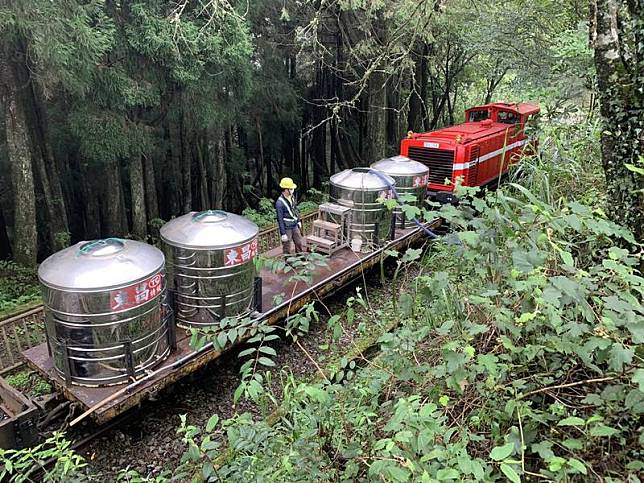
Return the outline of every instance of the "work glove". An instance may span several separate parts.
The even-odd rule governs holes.
[[[299,228],[301,231],[302,229],[302,222],[300,221],[299,220],[297,224]]]
[[[287,234],[283,234],[281,237],[281,241],[284,242],[288,242],[289,240],[288,236]]]

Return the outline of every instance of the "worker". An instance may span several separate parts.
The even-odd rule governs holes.
[[[280,187],[283,191],[277,200],[275,205],[277,218],[284,254],[294,253],[291,250],[291,242],[295,243],[295,253],[305,252],[302,234],[302,223],[296,203],[294,193],[297,186],[290,177],[281,178]]]

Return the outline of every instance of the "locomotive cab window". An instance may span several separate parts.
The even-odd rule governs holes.
[[[469,112],[468,122],[478,122],[489,118],[489,111],[487,110],[477,110]]]
[[[497,122],[501,123],[513,125],[519,123],[519,116],[516,112],[502,111],[498,111],[497,116]]]

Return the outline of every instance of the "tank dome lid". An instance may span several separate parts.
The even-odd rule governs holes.
[[[429,168],[422,163],[412,160],[405,156],[399,155],[392,157],[383,159],[372,164],[371,167],[390,175],[395,176],[409,176],[424,175],[429,172]]]
[[[382,173],[379,175],[373,172],[372,168],[359,168],[347,169],[330,177],[330,182],[335,185],[346,188],[365,190],[369,191],[386,189],[395,184],[395,180],[386,174]]]
[[[257,236],[259,229],[257,225],[245,217],[219,210],[208,210],[199,212],[191,212],[171,220],[160,229],[161,239],[169,245],[190,249],[215,250],[237,246],[252,240]]]
[[[116,288],[132,284],[145,279],[164,267],[165,260],[162,252],[158,249],[145,243],[127,239],[108,238],[92,241],[82,241],[72,246],[53,254],[40,264],[38,271],[38,277],[42,284],[52,288],[73,291],[93,291]]]

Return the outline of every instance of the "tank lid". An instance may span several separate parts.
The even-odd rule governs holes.
[[[429,172],[429,168],[422,163],[412,160],[405,156],[400,155],[383,159],[372,164],[371,167],[392,176],[405,176],[424,175]]]
[[[164,267],[164,255],[159,249],[145,243],[132,240],[112,238],[98,240],[83,241],[53,254],[40,264],[38,271],[38,276],[42,284],[56,289],[80,291],[95,291],[120,287],[132,284],[145,279]]]
[[[162,240],[170,245],[190,249],[221,249],[240,245],[253,239],[257,236],[259,229],[257,225],[245,217],[219,210],[208,210],[199,212],[191,212],[176,218],[163,225],[160,231]]]
[[[386,189],[395,184],[395,180],[386,174],[383,173],[377,174],[373,172],[372,168],[364,167],[359,168],[347,169],[330,177],[330,182],[335,185],[347,188],[366,190],[379,190]]]

